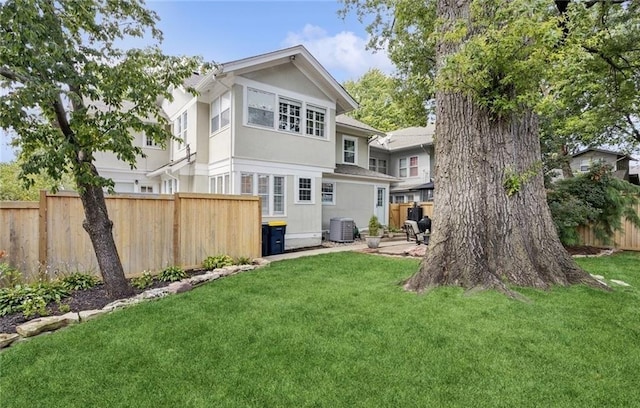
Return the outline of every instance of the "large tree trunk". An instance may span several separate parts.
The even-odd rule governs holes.
[[[475,102],[472,96],[457,92],[438,91],[436,95],[437,111],[435,146],[436,165],[435,170],[436,193],[434,202],[433,227],[429,248],[418,272],[404,284],[407,290],[422,291],[438,285],[454,285],[469,288],[494,288],[514,296],[508,285],[546,288],[553,284],[560,285],[587,283],[598,286],[598,282],[579,268],[563,247],[559,240],[547,205],[540,163],[541,159],[537,117],[530,112],[497,119]],[[438,16],[452,22],[459,18],[468,18],[467,3],[457,0],[441,0],[439,5]],[[508,194],[504,186],[504,180],[510,173],[521,180],[521,187],[513,194]],[[439,59],[456,50],[456,46],[440,43],[437,50]],[[529,177],[525,173],[534,171]]]
[[[101,187],[90,185],[79,185],[80,189],[80,197],[82,201],[86,219],[82,225],[89,235],[94,249],[100,270],[107,292],[112,299],[124,298],[133,294],[133,290],[127,282],[113,237],[112,230],[113,224],[108,215],[104,194]],[[96,168],[92,166],[92,170],[97,174]]]

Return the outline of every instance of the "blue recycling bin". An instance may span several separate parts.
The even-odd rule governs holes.
[[[270,255],[269,250],[269,227],[268,223],[262,223],[262,256],[266,256]]]
[[[268,251],[269,255],[281,254],[284,253],[285,245],[286,222],[282,221],[272,221],[268,223],[268,244]]]

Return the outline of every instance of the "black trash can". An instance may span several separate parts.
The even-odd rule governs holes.
[[[282,221],[272,221],[268,223],[269,232],[268,233],[269,236],[268,241],[269,242],[268,251],[269,255],[281,254],[284,253],[285,245],[286,222]]]
[[[416,206],[407,209],[407,220],[412,220],[417,222],[417,221],[421,220],[423,215],[423,211],[422,207]]]
[[[262,256],[266,256],[270,255],[269,250],[269,227],[268,223],[262,223]]]

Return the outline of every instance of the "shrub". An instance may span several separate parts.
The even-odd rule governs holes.
[[[148,287],[152,285],[154,281],[154,278],[149,271],[144,271],[141,276],[135,277],[131,279],[131,283],[133,287],[140,289],[143,289]]]
[[[227,266],[234,265],[234,259],[227,255],[218,255],[216,256],[210,256],[205,259],[202,264],[204,269],[211,270],[218,268],[223,268],[221,267]]]
[[[574,245],[579,244],[577,226],[591,226],[596,237],[605,243],[609,243],[614,233],[622,228],[621,220],[624,218],[640,228],[640,218],[635,211],[634,205],[639,201],[640,188],[613,176],[610,165],[600,163],[593,164],[587,173],[556,182],[548,192],[547,197],[552,216],[561,242],[566,245]]]
[[[46,314],[46,305],[52,302],[59,302],[65,297],[69,296],[69,290],[63,286],[62,282],[50,283],[41,282],[33,285],[17,285],[10,288],[0,289],[0,316],[18,312],[22,312],[27,317],[31,317],[37,313],[41,315]]]
[[[0,287],[12,287],[23,282],[22,276],[20,272],[16,269],[10,266],[8,263],[0,262]]]
[[[173,266],[165,268],[160,274],[159,277],[160,281],[169,282],[177,281],[187,277],[186,273],[183,269],[178,266]]]
[[[381,227],[381,226],[378,219],[376,215],[372,215],[369,221],[368,226],[368,236],[376,237],[379,236],[379,231]]]
[[[77,272],[65,277],[61,280],[64,287],[70,290],[84,290],[92,288],[96,286],[100,281],[96,276],[84,273]]]
[[[236,258],[234,263],[237,265],[246,265],[251,264],[251,259],[248,257],[240,257]]]

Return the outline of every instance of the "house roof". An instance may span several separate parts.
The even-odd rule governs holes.
[[[393,181],[397,181],[397,178],[389,175],[373,171],[358,166],[345,164],[337,164],[333,174],[338,174],[345,175],[362,177],[367,178],[372,178],[380,180]]]
[[[339,125],[358,130],[364,131],[367,133],[375,135],[384,135],[384,132],[383,132],[353,118],[345,114],[341,114],[336,116],[336,124]]]
[[[430,124],[425,127],[412,127],[401,129],[387,133],[386,137],[390,140],[386,143],[380,144],[381,138],[376,138],[370,142],[370,146],[381,150],[385,150],[391,152],[399,150],[433,144],[433,138],[435,131],[435,124]]]
[[[638,160],[625,153],[621,152],[604,149],[596,148],[588,148],[579,151],[573,154],[572,157],[576,157],[580,156],[589,152],[596,152],[604,154],[608,154],[617,156],[618,159],[622,159],[624,158],[628,159],[632,161]]]
[[[358,104],[353,98],[312,55],[303,45],[297,45],[292,47],[219,64],[213,70],[201,75],[195,74],[185,80],[184,85],[193,87],[198,91],[208,86],[218,78],[228,75],[239,75],[280,65],[292,63],[312,81],[322,91],[336,99],[337,110],[338,114],[351,111],[357,108]]]

